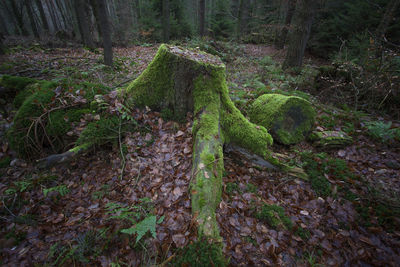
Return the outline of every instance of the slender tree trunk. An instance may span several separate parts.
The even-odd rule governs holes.
[[[3,39],[4,37],[1,31],[0,33],[0,55],[4,55],[5,53],[5,49],[3,43]]]
[[[51,20],[53,25],[54,31],[54,32],[58,32],[60,29],[58,24],[57,19],[55,15],[53,5],[52,6],[51,1],[47,0],[46,3]]]
[[[275,48],[279,49],[283,49],[287,38],[287,34],[288,34],[292,18],[295,10],[296,0],[285,0],[285,4],[284,9],[285,7],[284,14],[284,24],[282,28],[278,28],[275,40]]]
[[[201,37],[204,36],[205,32],[205,0],[199,0],[199,34]]]
[[[49,27],[48,23],[44,10],[43,5],[41,0],[35,0],[36,5],[39,11],[40,17],[42,22],[42,26],[45,32],[49,32]]]
[[[163,4],[162,8],[163,18],[163,40],[164,42],[168,42],[170,37],[170,13],[169,0],[163,0],[162,4]]]
[[[394,14],[400,4],[400,0],[392,0],[387,4],[386,8],[385,13],[381,20],[379,25],[376,31],[376,36],[378,39],[382,39],[384,36],[386,32],[388,27],[393,20]]]
[[[18,7],[16,2],[15,0],[11,0],[11,7],[17,23],[17,25],[20,30],[22,35],[24,36],[28,36],[29,34],[29,33],[26,28],[25,25],[23,17],[22,6]]]
[[[283,64],[283,69],[292,68],[301,68],[304,54],[307,42],[309,38],[310,33],[312,24],[316,9],[317,0],[298,0],[296,6],[289,38],[289,43],[287,52],[285,60]]]
[[[98,16],[100,20],[100,26],[102,34],[104,53],[104,61],[106,65],[111,66],[113,65],[113,58],[112,60],[113,55],[112,48],[111,31],[109,21],[109,17],[107,13],[107,9],[105,0],[99,0],[97,1],[98,7]]]
[[[0,36],[2,33],[5,37],[5,35],[9,35],[9,31],[7,27],[7,25],[0,11]]]
[[[88,17],[88,3],[85,1],[79,0],[75,0],[75,5],[77,16],[79,26],[82,39],[83,43],[88,47],[91,48],[95,48],[94,44],[93,37],[90,31],[90,29]]]
[[[64,12],[64,6],[58,1],[60,0],[55,0],[54,2],[56,7],[57,7],[58,12],[61,18],[61,20],[59,21],[63,22],[61,24],[65,27],[61,27],[66,30],[67,30],[68,26],[67,20],[65,15]]]
[[[34,11],[32,7],[32,3],[31,0],[25,0],[24,3],[26,7],[29,20],[31,25],[32,31],[34,35],[34,37],[38,39],[40,38],[39,33],[34,17]]]
[[[239,15],[238,31],[238,36],[239,38],[242,34],[246,34],[248,33],[247,24],[248,26],[249,14],[250,10],[249,5],[250,4],[249,0],[240,0]]]

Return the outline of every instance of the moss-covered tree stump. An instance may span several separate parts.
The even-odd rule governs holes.
[[[194,150],[191,189],[192,209],[199,226],[199,234],[215,239],[219,239],[219,232],[215,214],[215,210],[221,198],[221,192],[223,167],[223,143],[232,143],[245,148],[264,158],[269,158],[268,146],[272,144],[272,139],[266,129],[249,122],[234,105],[229,97],[225,76],[225,66],[217,57],[198,51],[182,49],[165,45],[161,45],[155,57],[146,70],[124,90],[120,91],[128,106],[148,106],[153,109],[161,111],[167,109],[175,118],[180,119],[185,117],[187,112],[193,112],[194,116],[193,134],[194,138]]]
[[[287,145],[294,144],[304,140],[306,136],[310,133],[314,125],[316,114],[311,104],[302,98],[293,96],[288,96],[277,94],[265,94],[256,99],[250,108],[249,113],[250,120],[254,123],[264,126],[271,134],[277,142]]]

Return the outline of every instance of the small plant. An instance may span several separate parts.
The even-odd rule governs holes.
[[[225,190],[228,195],[232,195],[235,191],[238,192],[240,192],[240,189],[237,183],[234,183],[230,182],[226,184],[226,188]]]
[[[63,266],[64,263],[71,261],[75,262],[76,261],[82,264],[89,264],[91,260],[96,258],[106,248],[109,241],[106,236],[107,232],[107,228],[98,231],[96,230],[90,230],[86,232],[79,234],[75,240],[76,244],[61,245],[59,242],[56,243],[51,246],[48,254],[48,258],[53,260],[50,266]]]
[[[255,193],[253,194],[257,193],[258,189],[256,185],[249,183],[246,185],[246,191],[251,193]]]
[[[200,239],[202,240],[197,241],[177,250],[176,255],[169,264],[169,266],[189,266],[193,267],[214,266],[227,266],[227,263],[224,257],[222,252],[222,248],[220,244],[204,239]]]
[[[110,186],[106,184],[104,184],[103,186],[102,184],[101,190],[97,191],[93,193],[92,194],[92,199],[97,200],[97,199],[101,199],[108,194],[108,192],[110,188]]]
[[[384,143],[390,141],[392,141],[395,137],[400,135],[400,129],[396,128],[391,129],[392,123],[390,122],[386,123],[381,121],[371,121],[373,122],[368,122],[367,121],[366,126],[368,130],[368,134],[373,138],[379,141]]]
[[[156,216],[151,214],[153,208],[153,204],[149,198],[142,198],[140,205],[130,206],[125,206],[119,203],[115,203],[111,202],[106,205],[107,210],[108,210],[107,214],[114,214],[108,219],[115,219],[122,220],[134,225],[133,227],[123,229],[119,232],[124,233],[131,235],[137,234],[136,243],[140,241],[143,236],[149,231],[154,238],[155,236],[155,230],[156,224],[162,223],[164,216],[157,220]]]
[[[276,205],[272,205],[264,204],[261,208],[261,210],[255,214],[255,217],[260,220],[264,221],[271,227],[275,229],[280,228],[287,229],[291,229],[293,226],[293,224],[289,217],[285,216],[285,211],[283,207]]]
[[[26,191],[33,186],[33,182],[30,180],[22,180],[24,181],[20,181],[14,182],[14,186],[6,190],[5,193],[7,195],[12,195],[16,193],[22,193]]]
[[[70,191],[70,189],[65,185],[59,185],[61,186],[57,186],[43,189],[43,194],[45,198],[50,192],[57,192],[62,196],[63,196],[67,195]]]
[[[295,234],[301,238],[305,241],[310,238],[311,235],[309,231],[304,229],[301,227],[299,227],[295,233]]]

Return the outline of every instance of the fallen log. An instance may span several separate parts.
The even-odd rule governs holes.
[[[299,97],[291,96],[287,96],[279,94],[264,94],[255,100],[251,106],[249,112],[250,121],[263,126],[271,133],[275,141],[286,145],[295,144],[305,139],[311,131],[314,126],[315,118],[316,114],[311,104],[307,101]]]

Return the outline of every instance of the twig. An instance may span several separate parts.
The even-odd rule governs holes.
[[[123,179],[124,171],[126,163],[125,156],[123,150],[121,136],[121,128],[122,120],[120,117],[118,132],[118,136],[119,142],[120,152],[122,159],[123,165],[122,163],[122,168],[120,178],[121,181]]]
[[[112,89],[115,89],[131,81],[135,79],[136,78],[132,78],[125,80],[114,86]]]

